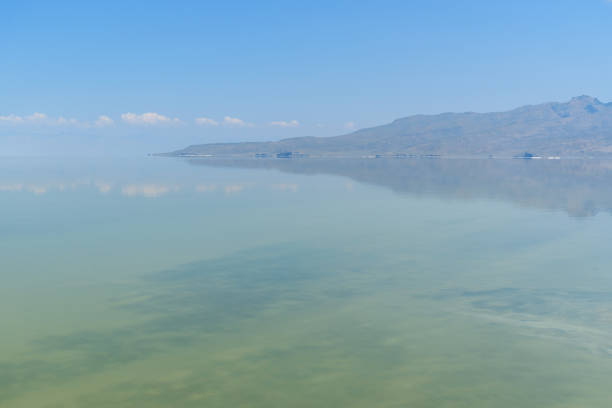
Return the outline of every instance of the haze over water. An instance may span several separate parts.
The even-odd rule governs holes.
[[[612,397],[612,286],[610,241],[612,196],[606,189],[612,180],[610,163],[594,161],[452,160],[389,159],[375,160],[182,160],[152,158],[135,160],[1,159],[0,164],[0,251],[2,284],[0,288],[0,406],[5,407],[390,407],[607,407]]]

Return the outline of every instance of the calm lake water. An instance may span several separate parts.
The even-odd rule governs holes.
[[[0,320],[0,406],[10,408],[113,407],[609,407],[612,400],[612,163],[589,161],[379,159],[375,160],[188,160],[145,158],[131,160],[13,159],[0,159]]]

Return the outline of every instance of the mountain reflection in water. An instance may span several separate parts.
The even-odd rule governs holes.
[[[500,200],[540,209],[565,211],[571,216],[579,217],[594,216],[599,211],[612,211],[612,162],[597,160],[521,160],[477,159],[307,159],[290,160],[274,159],[206,159],[188,159],[190,165],[231,167],[261,169],[272,169],[299,174],[324,174],[348,177],[358,182],[373,184],[389,188],[396,192],[414,195],[434,196],[444,199],[487,199]]]

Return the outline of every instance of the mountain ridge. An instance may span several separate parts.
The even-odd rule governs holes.
[[[477,156],[514,156],[529,152],[538,155],[563,156],[593,156],[612,155],[612,103],[604,103],[592,96],[580,95],[567,102],[550,102],[534,105],[526,105],[508,111],[481,113],[473,112],[448,112],[432,115],[415,115],[399,118],[387,124],[358,130],[347,134],[328,137],[307,136],[290,138],[272,142],[245,142],[192,145],[186,148],[165,154],[171,156],[245,156],[259,154],[273,155],[284,152],[296,152],[316,156],[338,156],[345,157],[369,155],[404,155]]]

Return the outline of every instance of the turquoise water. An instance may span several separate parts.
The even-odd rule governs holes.
[[[612,167],[604,162],[460,160],[182,160],[151,158],[134,160],[0,159],[0,285],[0,406],[5,407],[414,407],[607,407],[612,397],[612,285],[610,239],[612,235]]]

